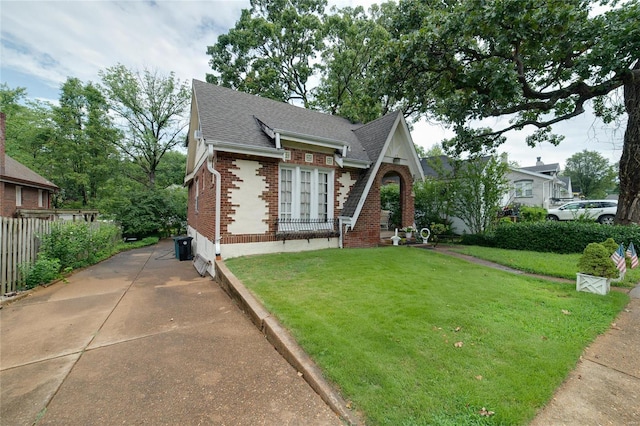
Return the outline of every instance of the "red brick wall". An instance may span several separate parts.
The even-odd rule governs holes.
[[[280,160],[223,153],[217,153],[214,166],[221,175],[221,236],[223,244],[276,241],[276,226],[275,221],[278,216],[278,178]],[[257,174],[264,177],[266,185],[260,197],[265,201],[268,211],[268,231],[263,234],[229,234],[228,227],[232,222],[236,207],[230,202],[230,190],[237,187],[238,177],[233,171],[238,169],[233,162],[237,158],[256,161],[260,164]],[[344,247],[369,247],[376,246],[380,239],[380,187],[383,175],[394,171],[401,176],[401,201],[403,208],[403,226],[413,225],[414,219],[414,208],[412,192],[412,179],[408,167],[389,164],[383,164],[378,173],[358,219],[356,227],[345,234]],[[205,162],[200,168],[189,186],[188,224],[211,241],[215,241],[215,186],[214,177],[208,170]],[[326,165],[327,154],[313,152],[314,158],[313,164],[305,162],[305,155],[308,151],[291,149],[291,159],[285,164],[295,164],[335,170],[334,189],[334,216],[338,217],[340,213],[338,206],[338,196],[341,186],[339,179],[347,170],[342,170],[335,165],[331,166]],[[199,186],[199,210],[195,211],[195,192],[196,179]],[[351,171],[354,180],[356,171]]]
[[[16,205],[16,185],[4,182],[2,183],[1,204],[2,207],[0,212],[2,216],[9,217],[15,216],[17,208],[26,209],[45,209],[49,208],[48,201],[48,192],[44,190],[43,197],[43,206],[39,207],[39,191],[38,189],[26,186],[21,186],[22,190],[22,204],[19,206]]]
[[[381,212],[380,199],[380,188],[383,177],[389,173],[395,173],[400,176],[400,204],[402,207],[402,227],[411,226],[414,222],[415,211],[413,189],[413,180],[409,168],[405,166],[383,163],[379,169],[370,191],[366,199],[354,229],[344,233],[343,247],[373,247],[378,245],[380,241],[380,216]]]

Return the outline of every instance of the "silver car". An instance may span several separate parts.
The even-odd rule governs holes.
[[[549,209],[547,215],[547,220],[559,221],[563,221],[581,219],[592,219],[602,224],[612,225],[617,211],[618,204],[616,200],[581,200],[567,203],[555,209]]]

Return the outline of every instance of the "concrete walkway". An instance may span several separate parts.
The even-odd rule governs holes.
[[[629,291],[630,301],[607,332],[599,336],[584,352],[576,368],[556,391],[550,403],[541,410],[530,426],[601,426],[605,425],[626,426],[640,425],[640,285]],[[448,250],[446,246],[438,246],[436,251],[469,261],[509,272],[548,279],[561,282],[571,282],[575,285],[574,281],[523,273],[506,267]]]
[[[35,290],[26,297],[4,306],[0,311],[0,425],[78,425],[101,424],[197,425],[341,425],[341,421],[288,363],[284,360],[214,281],[199,276],[190,262],[179,262],[174,256],[173,240],[151,247],[122,253],[100,264],[75,273],[64,282]]]

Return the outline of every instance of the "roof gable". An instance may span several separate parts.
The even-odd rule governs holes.
[[[405,121],[401,113],[397,111],[386,115],[363,126],[355,131],[370,157],[376,158],[375,162],[366,172],[361,174],[351,191],[343,209],[341,216],[351,218],[351,227],[355,226],[361,210],[381,164],[386,157],[393,156],[392,161],[401,160],[408,166],[414,178],[424,178],[418,157]],[[395,141],[394,152],[390,154],[390,148]],[[396,158],[395,155],[402,155],[406,158]]]

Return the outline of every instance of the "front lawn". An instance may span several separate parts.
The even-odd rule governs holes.
[[[357,410],[363,413],[369,425],[436,425],[526,424],[547,401],[576,363],[585,346],[606,329],[629,299],[625,294],[614,292],[604,296],[575,292],[575,284],[559,284],[486,268],[428,250],[408,247],[387,247],[374,249],[330,250],[229,259],[226,264],[263,302],[282,322]]]
[[[452,246],[450,249],[458,252],[480,258],[527,272],[575,280],[576,278],[577,266],[581,254],[558,254],[516,250],[493,248],[477,246]],[[629,288],[634,287],[640,280],[640,268],[633,269],[627,268],[627,272],[625,278],[622,282],[612,282],[612,285]]]

